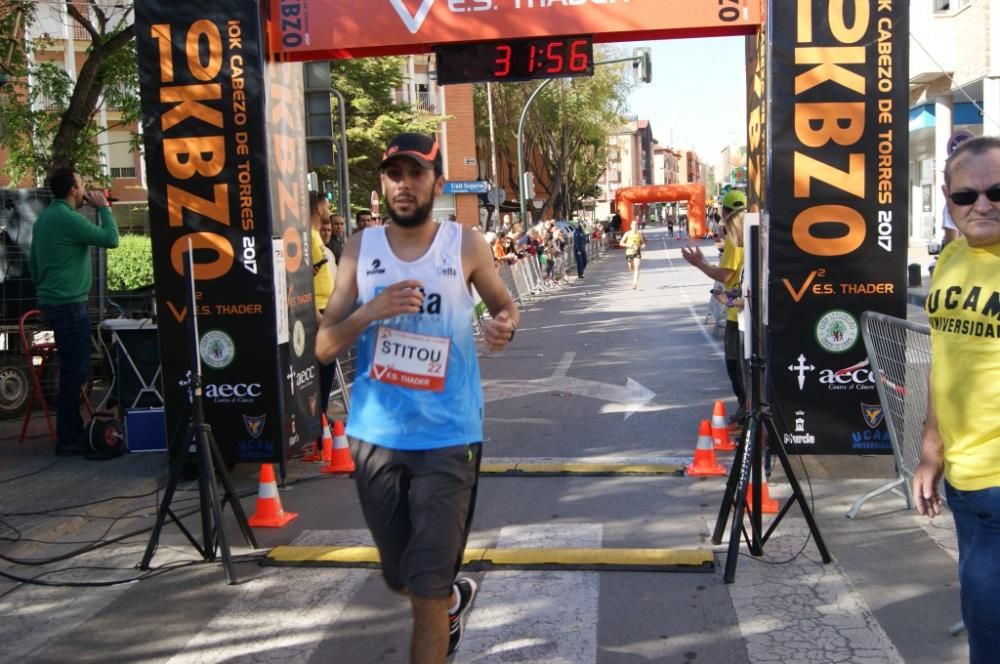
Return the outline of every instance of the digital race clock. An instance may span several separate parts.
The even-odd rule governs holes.
[[[556,78],[594,75],[593,40],[591,36],[549,37],[436,46],[437,82],[441,85],[476,82],[509,82],[545,78]]]

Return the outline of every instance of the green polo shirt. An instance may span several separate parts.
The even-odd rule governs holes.
[[[72,208],[65,200],[57,199],[51,203],[32,227],[32,241],[28,266],[37,291],[38,303],[47,305],[85,302],[91,289],[92,275],[90,246],[113,248],[119,245],[119,233],[117,225],[109,207],[99,208],[100,226],[96,225]]]

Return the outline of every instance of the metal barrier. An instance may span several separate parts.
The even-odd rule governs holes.
[[[928,326],[874,312],[867,311],[862,314],[862,334],[889,432],[896,465],[897,477],[884,485],[867,493],[854,502],[847,514],[847,518],[854,518],[864,503],[874,497],[890,491],[901,494],[910,510],[914,505],[909,486],[920,459],[923,429],[927,411],[929,377],[931,361],[930,330]]]

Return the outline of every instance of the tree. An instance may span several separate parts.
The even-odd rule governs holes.
[[[392,94],[403,82],[403,59],[398,57],[339,60],[331,62],[331,85],[344,96],[346,128],[349,159],[349,176],[353,211],[368,208],[370,191],[380,191],[377,167],[386,144],[396,134],[406,131],[434,133],[447,117],[425,112],[414,106],[397,102]],[[322,179],[336,180],[332,167],[317,168]],[[334,127],[338,127],[337,106],[334,102]]]
[[[63,5],[47,5],[29,0],[5,0],[0,3],[0,32],[5,40],[2,67],[8,81],[0,94],[1,145],[8,149],[8,158],[0,169],[15,183],[26,177],[39,181],[50,171],[63,166],[72,166],[83,175],[102,183],[108,183],[108,173],[104,166],[97,140],[102,133],[118,127],[132,128],[139,117],[138,75],[131,2],[111,5],[94,0],[74,0]],[[76,24],[86,32],[90,41],[85,57],[75,78],[59,63],[48,58],[55,38],[47,34],[30,40],[24,38],[24,27],[43,20]],[[107,125],[100,124],[99,109],[109,109]]]
[[[629,68],[622,66],[596,66],[593,77],[554,81],[534,100],[526,118],[522,150],[526,169],[535,171],[536,194],[548,194],[538,216],[544,219],[551,211],[568,219],[579,206],[581,199],[592,194],[606,167],[607,140],[610,131],[624,123],[625,101],[633,83]],[[528,97],[540,83],[529,82],[493,86],[496,147],[507,167],[505,181],[512,183],[516,193],[521,196],[517,173],[517,130],[521,114]],[[489,144],[489,130],[485,86],[477,86],[476,97],[477,135],[481,144]],[[597,60],[623,57],[613,49],[606,48],[595,54]]]

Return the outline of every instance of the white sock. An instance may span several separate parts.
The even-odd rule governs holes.
[[[449,610],[449,615],[454,615],[458,610],[460,606],[461,602],[461,594],[459,590],[458,586],[453,584],[453,592],[455,596],[455,600],[453,606]]]

